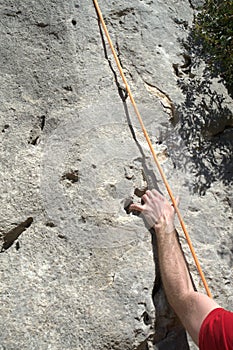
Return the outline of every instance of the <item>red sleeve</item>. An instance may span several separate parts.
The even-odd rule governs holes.
[[[221,308],[217,308],[210,312],[204,320],[201,327],[199,335],[199,346],[200,350],[233,350],[233,313],[225,310]]]

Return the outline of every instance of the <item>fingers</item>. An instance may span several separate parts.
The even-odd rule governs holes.
[[[154,191],[158,194],[160,195],[158,191],[154,190],[147,190],[144,195],[143,195],[141,199],[145,202],[148,202],[149,199],[153,199],[154,197],[154,192],[152,191]]]
[[[145,194],[141,197],[142,204],[131,204],[129,208],[130,210],[134,210],[142,212],[144,209],[145,211],[145,204],[153,203],[159,206],[163,203],[161,202],[167,201],[165,197],[158,192],[158,191],[154,189],[152,190],[147,190]],[[178,197],[176,200],[176,203],[180,202],[179,201]]]
[[[155,190],[149,191],[151,190],[147,190],[145,194],[141,197],[141,205],[139,204],[133,204],[128,208],[131,210],[136,210],[142,212],[145,208],[145,204],[148,204],[154,202],[155,199],[157,203],[158,200],[162,200],[162,202],[165,198],[157,191]]]
[[[159,192],[157,190],[153,189],[152,191],[148,191],[145,193],[149,192],[152,193],[152,198],[154,194],[154,197],[157,197],[155,198],[163,201],[167,201],[165,197]],[[176,206],[178,207],[180,202],[180,199],[178,195],[175,199]],[[172,204],[171,204],[172,206],[174,205]]]
[[[147,203],[151,197],[150,193],[148,192],[150,191],[146,191],[146,193],[141,197],[141,201],[144,203]]]
[[[154,197],[153,196],[152,191],[148,190],[144,193],[150,198]]]
[[[131,211],[135,210],[136,211],[142,212],[144,209],[143,205],[137,204],[133,204],[135,203],[131,204],[129,207],[130,212]]]
[[[149,202],[148,201],[152,198],[152,194],[151,191],[148,190],[141,198],[141,200],[142,204],[134,204],[134,203],[129,206],[129,209],[130,211],[135,210],[141,212],[145,209],[145,204]]]
[[[166,198],[164,196],[160,194],[161,193],[156,190],[154,188],[152,191],[153,196],[154,196],[161,200],[164,200]]]

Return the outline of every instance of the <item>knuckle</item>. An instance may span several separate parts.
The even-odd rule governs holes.
[[[145,194],[140,198],[144,201],[147,199],[147,195]]]

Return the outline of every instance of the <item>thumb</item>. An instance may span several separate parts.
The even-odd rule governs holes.
[[[175,199],[175,203],[178,208],[180,201],[180,199],[178,195]],[[174,207],[174,205],[173,203],[170,205]],[[175,209],[176,208],[174,208],[174,209]]]

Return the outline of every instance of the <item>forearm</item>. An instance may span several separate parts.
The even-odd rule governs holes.
[[[195,342],[198,344],[199,330],[204,319],[210,311],[219,305],[207,296],[196,292],[193,287],[191,279],[186,263],[174,226],[174,217],[175,213],[174,208],[157,190],[148,191],[142,196],[143,204],[131,204],[130,209],[142,212],[150,227],[153,227],[156,233],[159,262],[161,275],[163,284],[168,301]]]
[[[131,204],[131,210],[137,210],[142,212],[149,225],[154,228],[156,233],[158,249],[159,260],[161,275],[165,291],[169,302],[178,314],[177,307],[182,306],[182,300],[189,292],[193,292],[193,287],[183,254],[179,243],[174,225],[174,217],[175,213],[174,208],[158,191],[154,190],[148,192],[142,197],[144,204]]]
[[[169,303],[196,344],[198,345],[199,333],[200,328],[203,321],[210,311],[220,306],[214,301],[214,300],[203,294],[194,291],[193,285],[191,279],[179,241],[178,242],[176,231],[169,233],[156,231],[158,251],[160,268],[163,285]]]
[[[165,292],[167,296],[168,301],[177,314],[179,310],[177,310],[183,302],[185,297],[189,292],[193,291],[193,287],[192,283],[180,244],[178,241],[176,230],[168,233],[162,230],[157,230],[156,234],[157,238],[158,252],[161,275]]]

